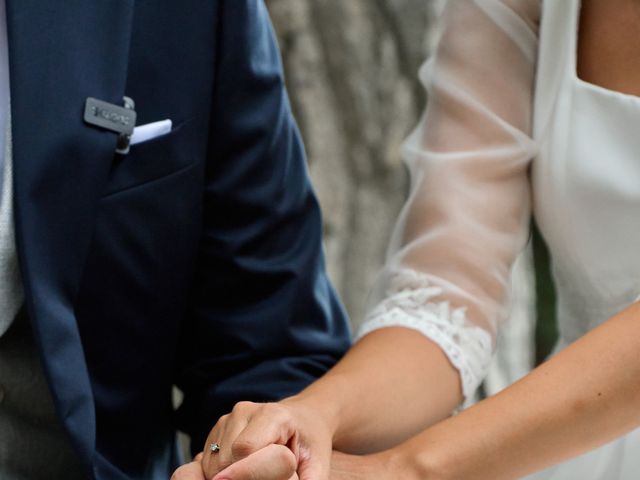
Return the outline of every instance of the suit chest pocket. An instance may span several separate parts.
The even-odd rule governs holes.
[[[159,180],[185,169],[192,165],[195,161],[192,151],[185,142],[189,128],[189,122],[182,122],[174,127],[171,131],[158,137],[131,146],[129,153],[125,155],[115,154],[109,177],[103,197],[109,196]]]

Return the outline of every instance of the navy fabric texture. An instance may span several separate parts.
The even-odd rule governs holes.
[[[269,401],[295,393],[332,366],[350,345],[346,317],[324,271],[320,210],[308,179],[303,148],[287,99],[279,54],[266,9],[261,0],[184,0],[180,2],[141,0],[67,0],[53,3],[40,0],[7,0],[13,128],[16,238],[29,315],[59,415],[90,476],[100,479],[167,479],[176,463],[174,432],[179,427],[193,436],[194,451],[200,449],[213,423],[239,400]],[[140,124],[171,118],[175,127],[169,134],[132,146],[129,155],[115,155],[116,135],[81,121],[87,96],[121,105],[124,94],[134,99]],[[171,385],[178,384],[186,396],[179,413],[172,411]]]

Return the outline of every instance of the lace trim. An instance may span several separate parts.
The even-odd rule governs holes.
[[[472,398],[475,391],[485,376],[488,370],[492,355],[492,343],[490,334],[479,327],[469,325],[466,320],[466,308],[451,309],[448,301],[432,302],[433,297],[442,296],[443,288],[432,284],[428,276],[411,270],[402,270],[393,277],[387,296],[377,307],[368,314],[356,337],[358,339],[375,330],[387,327],[399,326],[416,330],[437,344],[444,352],[450,361],[459,372],[463,392],[465,399]]]

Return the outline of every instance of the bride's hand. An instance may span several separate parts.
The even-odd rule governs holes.
[[[236,405],[231,413],[221,418],[210,432],[205,445],[202,463],[206,478],[238,480],[249,478],[253,480],[288,480],[296,471],[301,480],[329,480],[329,472],[333,434],[328,422],[323,420],[315,411],[310,411],[306,405],[296,402],[295,397],[279,403],[258,404],[249,402],[242,402]],[[219,450],[215,452],[211,451],[211,444],[219,444]],[[262,450],[271,445],[284,447]],[[279,466],[274,474],[272,466]],[[292,452],[289,457],[284,450]],[[263,468],[264,464],[271,466],[267,469]]]

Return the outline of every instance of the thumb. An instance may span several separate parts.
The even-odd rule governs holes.
[[[298,465],[298,474],[301,480],[329,480],[332,454],[332,448],[330,443],[326,445],[316,444],[308,448],[305,446],[300,446]]]

